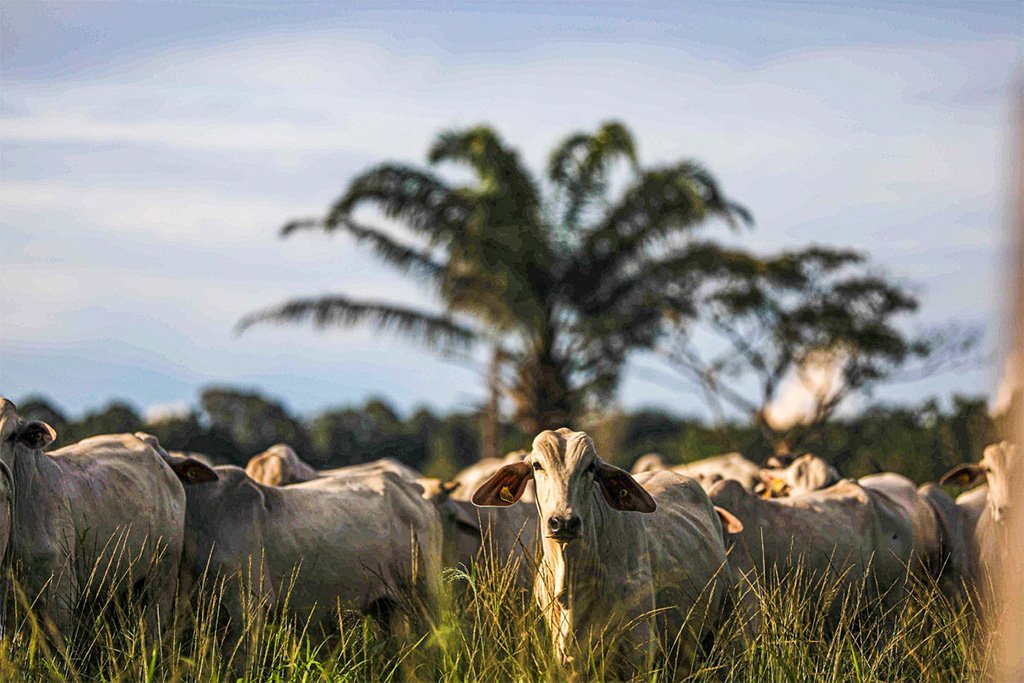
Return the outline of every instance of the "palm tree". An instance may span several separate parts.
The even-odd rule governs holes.
[[[543,187],[494,131],[483,126],[440,134],[429,153],[430,171],[387,162],[356,177],[325,217],[295,221],[282,228],[285,235],[300,229],[343,230],[372,247],[382,261],[428,284],[443,306],[439,313],[379,301],[355,301],[342,295],[296,300],[249,315],[238,324],[242,330],[261,322],[312,322],[319,327],[365,324],[413,336],[435,348],[451,350],[486,342],[494,348],[494,361],[504,367],[502,389],[512,400],[520,426],[527,432],[570,424],[597,400],[607,398],[616,386],[623,362],[631,350],[652,345],[661,327],[666,282],[691,267],[695,253],[714,255],[715,244],[694,242],[692,232],[709,219],[719,216],[731,225],[751,220],[746,210],[724,197],[711,173],[690,160],[648,170],[639,165],[632,135],[621,123],[609,121],[592,134],[578,133],[567,138],[552,152]],[[402,240],[354,218],[356,210],[367,205],[402,223],[412,239]],[[469,185],[451,186],[435,169],[442,161],[467,166],[476,178]]]

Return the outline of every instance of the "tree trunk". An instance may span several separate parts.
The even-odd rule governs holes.
[[[537,338],[517,367],[515,385],[511,393],[516,409],[516,421],[527,434],[534,435],[544,430],[574,426],[573,421],[579,415],[581,407],[574,402],[567,364],[555,354],[555,335],[551,331]]]
[[[503,359],[503,354],[499,346],[495,345],[492,350],[492,355],[487,377],[488,398],[481,415],[481,457],[499,457],[502,453],[502,444],[503,440],[500,411],[500,402],[502,389],[501,374],[501,367]]]

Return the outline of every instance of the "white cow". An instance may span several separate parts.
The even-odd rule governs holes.
[[[670,470],[694,479],[707,491],[718,482],[727,479],[738,480],[745,489],[752,491],[759,481],[760,467],[738,452],[732,452],[677,465],[668,465],[659,453],[650,453],[639,457],[630,470],[633,475],[651,471]]]
[[[587,434],[564,429],[539,433],[526,460],[502,467],[474,493],[473,503],[484,506],[507,506],[516,503],[532,480],[535,484],[542,535],[542,554],[534,594],[552,634],[556,654],[563,663],[572,665],[581,647],[584,651],[601,637],[617,640],[611,651],[615,666],[637,671],[660,645],[672,663],[693,654],[697,645],[714,629],[728,603],[731,581],[722,534],[722,521],[705,493],[695,481],[672,472],[651,472],[634,479],[630,474],[601,460]],[[743,525],[723,510],[724,522],[734,530]]]
[[[484,558],[497,568],[510,567],[516,570],[516,587],[528,591],[532,589],[536,571],[538,551],[538,519],[536,506],[523,500],[507,507],[479,508],[469,501],[450,497],[454,487],[441,485],[432,487],[426,496],[438,508],[444,535],[444,565],[451,567],[470,567]]]
[[[963,544],[963,533],[955,503],[943,490],[928,483],[918,489],[908,478],[895,473],[887,472],[862,477],[857,481],[864,487],[884,494],[897,503],[904,516],[911,521],[913,532],[913,568],[920,574],[935,579],[946,595],[955,601],[961,597],[963,582],[967,576],[968,551]]]
[[[186,551],[183,560],[183,586],[192,591],[208,569],[216,577],[237,580],[267,605],[286,597],[292,612],[303,616],[313,613],[316,624],[331,619],[337,607],[375,613],[400,606],[408,592],[416,592],[432,603],[438,590],[442,538],[438,513],[422,496],[422,489],[391,472],[373,472],[346,478],[327,478],[281,487],[261,485],[236,466],[215,467],[219,481],[187,486]],[[236,633],[240,622],[241,602],[229,597],[226,605]]]
[[[715,485],[710,494],[712,502],[744,520],[741,533],[727,535],[731,566],[754,582],[777,579],[791,580],[798,567],[809,586],[829,588],[834,585],[841,589],[829,607],[832,618],[838,617],[842,596],[850,590],[857,594],[864,585],[870,590],[869,597],[891,606],[904,595],[913,549],[913,526],[901,503],[880,491],[870,489],[847,479],[825,489],[791,497],[764,499],[744,490],[737,482],[728,480]],[[870,579],[863,581],[870,569]]]
[[[183,460],[177,475],[160,454],[140,438],[129,434],[94,437],[47,454],[41,451],[57,437],[53,429],[45,423],[20,419],[12,402],[0,398],[0,458],[13,476],[15,499],[10,552],[27,595],[62,634],[72,626],[74,610],[87,589],[105,590],[92,575],[94,568],[101,568],[106,586],[122,586],[124,592],[140,594],[150,607],[146,618],[151,629],[159,619],[167,619],[174,597],[183,537],[185,497],[180,478],[193,467],[193,461]]]
[[[758,475],[765,488],[766,496],[773,497],[793,496],[829,487],[841,480],[839,472],[822,458],[812,454],[805,454],[792,460],[786,467],[761,469]]]
[[[9,542],[11,533],[14,510],[14,484],[13,475],[6,464],[0,459],[0,572],[6,571],[9,564],[7,561],[9,557]],[[0,579],[5,578],[0,575]]]
[[[285,444],[277,444],[250,459],[245,468],[248,475],[256,481],[266,485],[281,486],[315,480],[320,478],[341,476],[345,477],[379,471],[389,471],[412,481],[422,476],[417,471],[390,458],[384,458],[356,465],[324,470],[317,470],[301,459],[291,447]]]
[[[953,600],[961,596],[961,585],[968,572],[968,553],[963,541],[963,531],[954,502],[940,489],[926,485],[919,489],[907,478],[896,473],[886,472],[863,477],[857,482],[866,488],[888,496],[910,524],[913,531],[912,555],[915,569],[939,582],[945,594]],[[806,454],[794,459],[785,468],[760,470],[765,495],[774,498],[794,497],[828,488],[841,480],[839,472],[820,457],[812,454]]]
[[[978,517],[974,532],[972,555],[974,576],[986,590],[992,585],[997,567],[1001,564],[1010,561],[1008,515],[1017,513],[1015,508],[1016,496],[1024,482],[1024,465],[1017,446],[1006,441],[987,446],[978,464],[963,464],[954,468],[941,479],[941,483],[970,487],[985,483],[988,489],[983,492],[977,490],[957,498],[969,519],[977,510],[984,496],[984,504]],[[1013,567],[1010,571],[1024,571],[1024,567]]]

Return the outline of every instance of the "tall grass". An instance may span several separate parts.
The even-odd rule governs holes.
[[[565,680],[567,673],[554,658],[543,620],[529,593],[516,585],[513,559],[487,557],[471,570],[446,570],[441,603],[428,611],[413,609],[404,629],[386,629],[378,618],[340,611],[328,628],[256,602],[242,582],[210,582],[199,587],[191,600],[182,599],[157,633],[147,633],[143,606],[129,600],[100,600],[100,607],[78,605],[76,626],[61,644],[51,637],[17,588],[0,643],[0,680],[139,681],[482,681]],[[951,605],[932,582],[913,581],[906,599],[889,609],[869,603],[856,591],[845,596],[837,617],[827,615],[827,604],[836,594],[834,587],[790,578],[762,586],[743,585],[738,608],[719,628],[717,638],[692,669],[675,674],[685,681],[969,681],[982,679],[987,644],[978,634],[970,608]],[[581,678],[611,679],[599,646],[581,654]],[[224,625],[224,603],[240,590],[242,621],[229,638]],[[664,680],[663,671],[656,669],[637,676],[641,680]],[[86,592],[94,603],[97,591]],[[758,625],[752,633],[747,619]]]

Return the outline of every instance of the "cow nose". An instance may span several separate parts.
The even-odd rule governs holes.
[[[567,516],[550,516],[547,522],[547,525],[550,535],[559,538],[573,538],[578,535],[581,527],[581,520],[578,515],[572,514]]]

